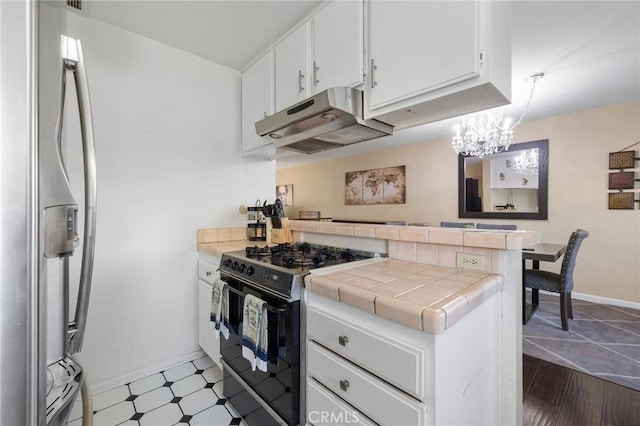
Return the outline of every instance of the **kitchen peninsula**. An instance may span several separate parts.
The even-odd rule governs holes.
[[[291,223],[294,239],[328,244],[344,243],[369,249],[378,242],[387,247],[388,259],[375,259],[365,266],[347,266],[337,271],[322,269],[305,276],[305,295],[307,342],[307,413],[324,410],[341,412],[356,407],[355,416],[385,424],[401,422],[409,424],[522,424],[521,305],[521,248],[539,241],[539,233],[523,231],[484,232],[472,229],[353,224],[299,221]],[[470,268],[459,268],[461,262]]]
[[[303,328],[306,332],[304,356],[301,361],[306,364],[306,414],[329,412],[354,416],[364,425],[371,419],[380,424],[408,423],[413,424],[522,424],[521,307],[521,248],[541,241],[538,233],[525,231],[497,231],[428,227],[339,223],[290,220],[294,240],[382,253],[388,256],[316,270],[305,276]],[[235,247],[218,239],[217,243],[199,244],[199,251],[212,250]]]

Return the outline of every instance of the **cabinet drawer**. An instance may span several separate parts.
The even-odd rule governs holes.
[[[307,413],[306,423],[310,425],[375,425],[362,414],[350,406],[312,379],[307,382],[307,399],[306,403]]]
[[[218,277],[218,273],[216,272],[218,268],[217,266],[213,264],[200,259],[198,263],[198,274],[199,278],[209,283],[209,284],[213,284],[214,280]]]
[[[312,307],[307,307],[307,334],[309,339],[317,342],[368,370],[420,400],[424,397],[424,386],[423,382],[425,357],[424,352],[417,348],[408,345],[392,336],[386,336],[374,332],[370,329],[362,329],[333,316],[316,310]]]
[[[366,372],[356,367],[311,341],[307,346],[307,375],[314,378],[374,421],[380,424],[416,425],[424,424],[426,416],[425,407]]]

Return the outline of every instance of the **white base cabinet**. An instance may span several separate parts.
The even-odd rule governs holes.
[[[220,259],[212,256],[206,256],[201,253],[198,265],[198,274],[199,278],[198,285],[198,341],[199,345],[208,356],[221,368],[220,356],[220,343],[219,336],[216,336],[210,324],[210,319],[212,292],[212,286],[215,279],[219,277],[217,270],[219,266]]]
[[[499,294],[491,298],[441,334],[433,335],[414,329],[310,292],[304,292],[305,308],[306,420],[309,425],[332,424],[432,425],[453,424],[493,425],[500,423],[500,372],[498,356],[499,322]]]

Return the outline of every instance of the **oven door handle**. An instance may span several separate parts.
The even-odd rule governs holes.
[[[288,309],[287,307],[283,308],[277,308],[272,306],[268,304],[265,304],[266,310],[275,313],[285,313],[289,310]],[[232,287],[227,284],[226,286],[228,290],[244,298],[247,294]]]

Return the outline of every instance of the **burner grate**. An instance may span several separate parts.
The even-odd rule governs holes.
[[[245,248],[246,257],[258,260],[278,266],[291,269],[296,268],[314,268],[333,265],[379,256],[381,254],[338,247],[312,244],[307,242],[297,242],[295,243],[286,243],[270,246],[249,246]]]

